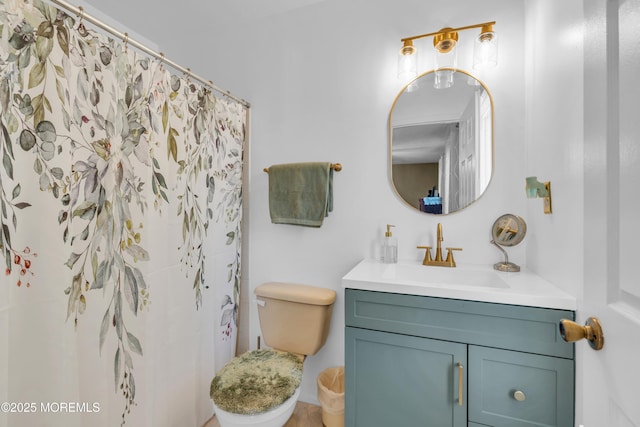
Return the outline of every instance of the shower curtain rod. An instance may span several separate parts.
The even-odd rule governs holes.
[[[78,16],[81,21],[85,20],[112,34],[123,41],[127,45],[131,45],[153,57],[160,60],[168,65],[218,92],[234,100],[250,109],[250,103],[242,99],[235,96],[228,91],[222,89],[216,86],[211,80],[207,80],[191,72],[189,68],[183,67],[173,61],[166,58],[162,52],[157,52],[135,40],[130,38],[128,34],[120,32],[109,25],[86,13],[81,6],[76,7],[63,0],[49,0],[53,3]]]

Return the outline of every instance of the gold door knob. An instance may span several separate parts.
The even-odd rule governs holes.
[[[569,342],[573,342],[578,341],[584,338],[588,340],[591,347],[595,350],[599,350],[603,348],[604,342],[604,338],[602,328],[598,319],[594,317],[589,317],[585,323],[584,327],[570,320],[562,319],[559,324],[559,331],[564,341]]]

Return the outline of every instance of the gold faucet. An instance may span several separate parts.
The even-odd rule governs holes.
[[[457,250],[461,252],[462,248],[447,247],[447,255],[445,260],[443,260],[441,243],[444,241],[442,233],[442,224],[438,222],[437,229],[437,235],[436,250],[435,259],[432,258],[431,253],[431,246],[417,246],[417,248],[422,249],[426,249],[425,258],[424,256],[423,265],[430,266],[457,267],[453,256],[453,251]]]

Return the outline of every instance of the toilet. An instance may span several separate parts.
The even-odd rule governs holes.
[[[260,426],[265,427],[282,427],[293,413],[300,391],[303,363],[306,356],[315,354],[322,348],[328,336],[336,291],[313,286],[278,282],[269,282],[258,286],[255,291],[261,330],[265,344],[272,349],[266,350],[255,350],[236,357],[224,366],[212,381],[211,392],[216,417],[222,427]]]

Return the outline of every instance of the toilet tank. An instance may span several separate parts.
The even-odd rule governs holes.
[[[279,350],[304,355],[312,355],[318,352],[325,342],[329,332],[331,316],[336,295],[335,290],[306,285],[276,282],[270,282],[259,285],[254,291],[257,298],[259,319],[264,342],[270,347]]]

